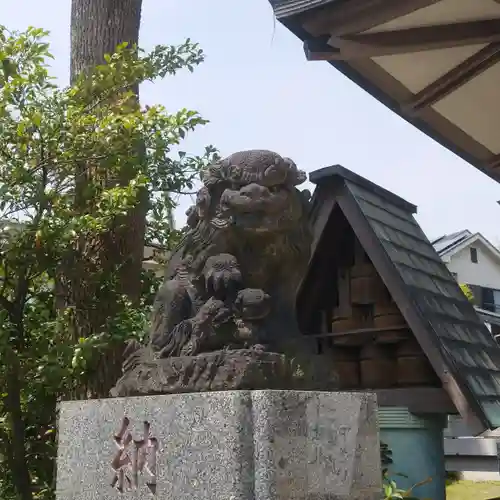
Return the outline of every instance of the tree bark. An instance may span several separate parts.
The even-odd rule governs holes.
[[[17,354],[12,353],[10,357],[10,364],[8,368],[7,381],[6,388],[7,392],[7,396],[5,400],[5,406],[9,416],[11,430],[10,451],[10,464],[12,472],[14,484],[19,496],[20,500],[32,500],[33,496],[31,480],[26,453],[26,434],[24,418],[21,403],[20,370]]]
[[[70,76],[72,81],[81,71],[104,62],[104,55],[113,53],[117,45],[123,42],[138,44],[141,13],[142,0],[72,0],[71,17],[71,55]]]
[[[71,21],[71,67],[70,78],[72,82],[83,71],[103,63],[105,54],[112,54],[120,43],[127,42],[131,45],[138,44],[141,13],[142,0],[72,0]],[[103,239],[98,261],[104,265],[120,265],[118,289],[120,294],[126,295],[133,303],[137,303],[140,297],[141,271],[144,248],[147,202],[146,192],[142,194],[139,204],[122,219],[118,227]],[[69,280],[72,288],[70,295],[72,304],[82,314],[76,318],[79,336],[92,334],[115,309],[113,299],[100,301],[97,310],[85,310],[90,296],[96,291],[91,276],[84,272],[78,279]],[[86,396],[107,397],[111,388],[121,374],[122,346],[118,346],[101,357],[98,368]],[[75,166],[77,179],[76,186],[77,200],[79,190],[86,181],[84,175],[78,175],[80,169],[86,166]],[[134,176],[136,172],[126,172],[120,180],[123,184],[127,184]],[[139,99],[139,88],[133,90]]]

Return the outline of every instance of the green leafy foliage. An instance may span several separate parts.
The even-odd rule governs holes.
[[[461,290],[468,300],[472,303],[474,303],[474,296],[472,291],[468,285],[466,284],[461,284],[459,285],[461,289]]]
[[[144,271],[142,279],[143,291],[140,303],[134,307],[115,287],[119,268],[99,260],[99,246],[131,208],[137,205],[140,193],[146,192],[149,202],[146,242],[168,249],[180,236],[172,224],[173,194],[192,190],[199,169],[216,156],[215,148],[209,146],[200,157],[177,151],[185,135],[207,122],[196,112],[184,109],[171,113],[161,106],[141,107],[132,90],[141,83],[174,74],[183,68],[191,70],[204,59],[197,45],[188,40],[180,46],[157,46],[150,54],[124,44],[105,58],[106,63],[82,75],[69,88],[58,88],[50,75],[48,62],[51,57],[44,30],[31,28],[24,32],[11,32],[0,26],[0,387],[0,498],[48,499],[53,497],[56,404],[61,398],[73,396],[94,372],[101,352],[109,346],[144,334],[148,312],[159,281],[153,273]],[[79,316],[72,306],[71,283],[80,278],[83,272],[91,280],[94,292],[84,312],[90,316],[100,300],[112,300],[118,307],[91,336],[82,336],[74,318]]]
[[[385,473],[383,479],[383,500],[396,500],[404,498],[408,500],[432,500],[427,498],[421,498],[414,495],[414,490],[421,486],[427,484],[432,481],[432,477],[417,483],[411,487],[407,489],[402,489],[398,487],[394,478]],[[403,474],[395,474],[399,476],[405,477]]]
[[[380,451],[382,470],[383,500],[393,500],[405,498],[409,500],[431,500],[429,499],[421,499],[413,494],[415,489],[432,481],[431,477],[414,485],[408,489],[399,488],[393,476],[406,477],[404,474],[398,473],[391,475],[389,473],[388,467],[393,464],[392,451],[386,443],[380,442]]]

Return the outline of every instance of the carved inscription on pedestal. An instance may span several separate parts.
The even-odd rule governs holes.
[[[130,422],[129,418],[124,416],[119,432],[113,437],[118,449],[114,456],[111,464],[114,474],[111,486],[116,489],[121,493],[131,490],[136,489],[140,486],[139,481],[139,476],[143,477],[147,473],[147,478],[145,483],[153,495],[156,493],[156,456],[158,448],[158,442],[156,438],[151,436],[150,423],[146,421],[144,422],[143,435],[141,439],[134,439],[129,428]]]

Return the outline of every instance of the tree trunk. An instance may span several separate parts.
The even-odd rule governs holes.
[[[72,81],[81,71],[104,62],[104,55],[113,53],[117,45],[123,42],[138,44],[140,23],[142,0],[72,0],[71,19],[71,55],[70,76]]]
[[[21,404],[20,370],[19,361],[16,354],[13,351],[10,356],[10,364],[8,367],[7,382],[6,386],[7,396],[5,399],[5,406],[9,416],[11,430],[10,449],[10,464],[12,472],[14,484],[19,496],[20,500],[32,500],[33,497],[31,479],[26,454],[26,437],[24,417]]]
[[[71,82],[83,71],[104,62],[104,55],[113,53],[117,45],[125,41],[131,45],[138,44],[142,0],[72,0],[71,23]],[[103,239],[98,261],[103,265],[120,265],[118,289],[120,294],[124,294],[135,303],[139,300],[141,271],[144,247],[147,200],[146,193],[142,192],[141,202],[120,221],[120,227],[112,232]],[[70,280],[72,304],[82,314],[76,320],[79,336],[92,334],[115,309],[116,301],[112,298],[108,301],[102,300],[94,310],[88,311],[88,300],[95,290],[91,274],[83,271],[78,279]],[[121,374],[122,352],[123,346],[118,346],[101,357],[98,368],[88,388],[87,395],[98,397],[107,397],[111,388]],[[86,181],[85,176],[77,174],[86,166],[76,166],[76,192],[78,200],[78,193]],[[126,172],[120,180],[125,185],[135,176],[135,172]],[[134,89],[138,97],[138,88]]]

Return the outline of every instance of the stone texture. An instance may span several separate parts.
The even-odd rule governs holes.
[[[189,356],[230,348],[265,347],[268,351],[284,353],[300,352],[308,342],[303,339],[296,317],[296,292],[307,268],[311,252],[312,230],[309,219],[311,193],[299,191],[296,187],[307,179],[307,175],[290,159],[268,150],[248,150],[235,153],[208,166],[201,174],[202,185],[197,194],[195,204],[187,210],[187,232],[171,255],[164,272],[165,281],[158,291],[153,306],[148,344],[161,358]]]
[[[228,390],[281,389],[306,390],[333,390],[337,388],[337,376],[332,367],[330,360],[318,355],[312,355],[299,360],[283,354],[248,350],[233,350],[219,351],[192,356],[165,358],[155,358],[151,350],[147,347],[139,351],[136,362],[127,370],[111,391],[111,396],[116,397]]]
[[[134,438],[141,439],[145,420],[151,424],[151,435],[159,441],[156,457],[156,495],[158,499],[193,500],[362,500],[380,499],[381,479],[375,396],[369,394],[266,390],[262,391],[233,391],[137,397],[62,403],[60,408],[57,489],[57,500],[94,500],[120,498],[149,499],[153,496],[146,484],[148,473],[139,474],[137,489],[121,493],[111,487],[113,476],[112,462],[118,450],[114,438],[124,417],[128,417]]]

